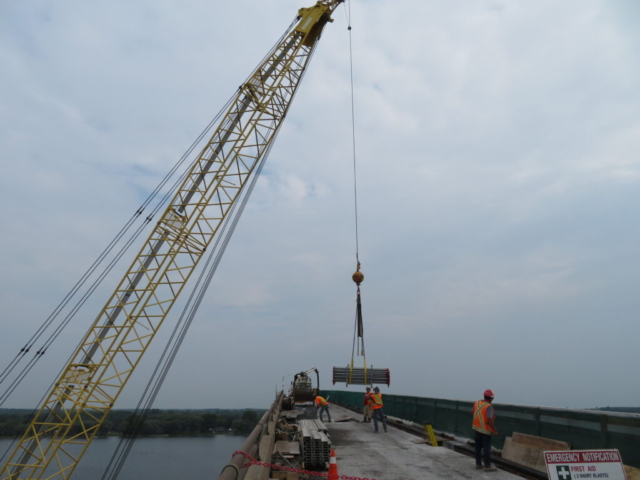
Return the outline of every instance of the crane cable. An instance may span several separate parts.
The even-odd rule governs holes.
[[[135,410],[130,417],[133,421],[131,427],[131,436],[121,438],[102,476],[102,480],[113,480],[117,479],[124,465],[160,390],[209,286],[224,252],[234,232],[279,133],[279,127],[274,135],[257,167],[252,179],[241,192],[244,196],[233,204],[210,253],[205,265],[197,281],[167,344],[143,393]],[[281,38],[275,45],[279,45],[295,23],[295,19]],[[310,60],[315,53],[315,49],[309,55]],[[301,75],[306,75],[306,69]]]
[[[187,150],[149,195],[143,203],[130,218],[93,263],[86,271],[21,349],[0,374],[0,384],[4,383],[19,365],[36,343],[54,323],[71,301],[96,271],[101,264],[105,262],[116,246],[139,219],[144,211],[156,198],[170,180],[191,155],[195,149],[216,124],[233,100],[235,95],[230,97],[226,103],[217,113]],[[12,382],[0,393],[0,405],[1,407],[29,373],[51,345],[56,340],[86,302],[156,215],[173,196],[188,174],[188,167],[179,176],[161,198],[147,217],[109,262],[65,317],[48,337],[30,360],[14,378]],[[266,55],[262,58],[261,63],[268,57],[296,23],[297,20],[295,16],[284,34]],[[244,84],[249,80],[250,76],[245,79]]]
[[[357,173],[357,164],[355,126],[355,100],[354,89],[353,58],[351,14],[351,1],[349,0],[345,6],[345,12],[347,16],[349,39],[350,81],[351,99],[351,110],[352,142],[354,197],[355,242],[357,269],[352,278],[357,285],[356,309],[351,361],[349,366],[348,383],[352,383],[355,355],[363,357],[365,383],[367,383],[367,372],[364,339],[363,319],[361,297],[360,284],[364,278],[360,271],[361,264],[359,258],[359,240],[358,217]]]
[[[104,249],[97,258],[60,302],[13,359],[0,374],[0,384],[4,382],[20,361],[33,347],[78,292],[96,271],[98,267],[108,256],[140,217],[146,208],[151,204],[178,169],[187,159],[193,150],[215,123],[224,110],[221,110],[200,134],[194,142],[154,189],[143,203]],[[144,219],[143,224],[127,241],[124,246],[115,256],[108,265],[98,276],[99,280],[95,281],[84,294],[83,299],[91,294],[114,265],[122,256],[130,245],[151,220],[168,199],[170,194],[174,191],[186,175],[185,171],[153,209],[151,213]],[[72,312],[66,318],[47,339],[42,347],[36,352],[36,356],[43,354],[52,339],[67,323],[84,302],[81,300],[72,308]]]
[[[65,297],[11,362],[0,374],[0,385],[6,379],[28,352],[33,345],[43,334],[74,296],[109,253],[140,216],[146,206],[152,203],[164,186],[180,167],[189,157],[193,151],[206,135],[216,124],[235,98],[234,93],[208,124],[188,149],[153,191],[134,215],[133,219],[129,220],[98,258]],[[0,407],[15,390],[58,336],[88,299],[105,277],[113,268],[117,262],[126,252],[161,208],[174,196],[175,192],[183,182],[189,171],[188,167],[172,185],[155,207],[150,215],[148,215],[144,222],[127,241],[125,245],[84,294],[80,300],[64,320],[47,339],[44,344],[8,387],[0,396]],[[47,395],[63,371],[64,366],[56,376],[40,400],[29,415],[25,416],[25,420],[23,424],[23,431],[33,419],[38,412]],[[297,22],[298,18],[294,17],[284,33],[262,59],[260,65],[283,40]],[[279,132],[279,129],[275,134],[273,140],[268,148],[260,165],[257,169],[257,174],[246,195],[250,195],[256,180],[259,175]],[[152,397],[151,404],[143,412],[142,421],[146,418],[146,414],[150,408],[172,362],[173,358],[162,376],[162,380],[157,380],[157,389]],[[15,438],[9,445],[0,458],[0,466],[9,452],[13,449],[13,445],[20,438]],[[229,241],[231,233],[225,237],[224,246],[218,255],[221,256]],[[65,363],[65,365],[69,363],[75,354],[75,349]],[[200,292],[197,304],[199,307],[204,291]],[[239,214],[232,227],[232,232],[239,219]],[[217,258],[215,263],[214,272],[221,258]],[[122,464],[120,465],[113,478],[117,477]],[[245,83],[250,79],[251,74],[241,83]],[[241,213],[246,203],[247,196],[241,208]],[[315,53],[315,49],[309,56],[311,57]],[[128,453],[122,459],[123,464]],[[149,389],[153,379],[146,388]],[[191,316],[195,315],[196,307]],[[170,339],[165,350],[169,347]],[[158,362],[157,370],[162,358]],[[212,253],[217,249],[213,248]],[[172,358],[176,356],[172,353]],[[115,457],[117,452],[113,452]]]
[[[176,172],[189,156],[197,145],[211,129],[231,102],[233,96],[211,121],[198,137],[149,196],[137,211],[133,218],[129,220],[91,266],[40,327],[23,348],[3,371],[0,375],[0,384],[5,381],[29,350],[51,325],[55,319],[86,282],[126,233],[135,223],[146,206],[153,202],[163,187]],[[60,335],[65,328],[143,231],[157,213],[173,195],[189,171],[185,170],[157,204],[143,222],[85,292],[76,304],[27,364],[0,396],[0,407],[4,404],[9,397],[22,382],[51,345]],[[24,418],[23,429],[30,423],[37,413],[46,396],[64,370],[64,366],[55,377],[45,393],[29,415]],[[15,438],[4,452],[0,458],[0,465],[15,443],[20,438]],[[64,364],[69,364],[75,354],[75,349]]]
[[[186,160],[203,137],[213,126],[224,110],[222,109],[199,136],[149,196],[142,205],[98,257],[81,278],[38,329],[21,350],[0,375],[0,384],[4,382],[38,340],[51,325],[73,298],[96,271],[98,266],[106,260],[115,247],[136,222],[144,210],[158,195],[164,186]],[[16,376],[11,383],[0,396],[0,407],[4,403],[66,327],[140,235],[158,212],[172,196],[189,172],[184,171],[171,187],[156,204],[152,211],[109,262],[60,323],[47,338],[28,363]]]
[[[359,256],[359,243],[358,220],[357,182],[356,155],[355,119],[354,83],[353,76],[353,63],[352,42],[351,9],[351,3],[349,0],[349,23],[348,27],[349,35],[350,72],[351,105],[352,129],[352,145],[354,180],[354,201],[355,225],[356,260],[359,268],[360,265]]]
[[[211,251],[203,269],[158,362],[152,374],[135,410],[131,416],[134,421],[131,427],[131,436],[122,436],[100,480],[114,480],[118,477],[135,441],[139,435],[142,427],[171,367],[196,314],[220,262],[223,254],[233,234],[265,163],[276,137],[268,147],[265,154],[257,168],[250,183],[246,186],[242,200],[234,202],[217,239]]]

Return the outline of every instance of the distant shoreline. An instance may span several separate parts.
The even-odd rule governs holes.
[[[247,432],[228,431],[224,432],[213,432],[197,434],[173,434],[139,435],[135,438],[198,438],[211,437],[220,435],[239,436],[246,436]],[[96,436],[95,440],[114,438],[123,438],[121,434],[112,433],[107,435]],[[22,438],[20,436],[0,436],[0,440],[9,440]]]
[[[128,437],[135,435],[139,437],[204,437],[222,433],[241,435],[251,432],[265,410],[253,409],[202,409],[198,410],[190,409],[178,410],[151,409],[145,412],[137,412],[132,409],[113,409],[100,422],[100,428],[95,438],[102,438],[111,436]],[[0,409],[0,438],[21,438],[35,412],[25,409]],[[89,432],[98,424],[98,418],[84,411],[72,427],[72,434],[79,434],[84,431]],[[41,414],[40,421],[45,421],[45,414]]]

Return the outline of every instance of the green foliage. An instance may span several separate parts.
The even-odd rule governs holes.
[[[239,433],[250,433],[265,411],[249,409],[245,410],[223,410],[219,409],[197,410],[169,410],[151,409],[143,419],[131,410],[112,410],[109,414],[98,432],[98,436],[113,435],[122,435],[127,436],[136,434],[144,436],[157,435],[200,435],[232,431]],[[31,412],[23,410],[0,409],[0,437],[13,437],[22,436],[31,418]],[[83,423],[89,427],[98,425],[90,415],[83,414]],[[78,433],[79,428],[76,424],[72,433]]]
[[[15,437],[22,436],[26,429],[31,419],[33,412],[26,410],[20,410],[2,409],[0,412],[0,437]]]
[[[640,414],[640,407],[612,407],[606,406],[608,407],[596,408],[595,410],[605,411],[612,412],[629,413]]]

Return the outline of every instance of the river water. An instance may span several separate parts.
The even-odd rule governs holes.
[[[246,439],[246,436],[218,434],[208,437],[166,437],[140,438],[136,440],[118,478],[120,480],[165,480],[188,479],[217,479],[222,468],[231,460],[231,454],[240,448]],[[120,437],[109,437],[94,440],[73,474],[72,480],[100,480],[120,440]],[[12,440],[0,439],[0,458],[11,444]]]

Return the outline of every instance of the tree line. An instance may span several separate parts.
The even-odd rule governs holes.
[[[605,407],[597,408],[597,410],[615,412],[640,414],[640,407],[610,407],[609,406]]]
[[[131,436],[135,434],[145,436],[174,435],[205,435],[222,432],[250,433],[265,411],[251,409],[241,410],[170,410],[152,409],[143,417],[130,410],[111,410],[98,432],[98,436],[117,435]],[[25,410],[13,410],[8,409],[0,411],[0,437],[17,437],[23,434],[32,417],[31,413]],[[96,425],[96,421],[92,416],[90,411],[81,416],[86,429]],[[79,433],[80,427],[76,424],[72,430],[72,434]],[[40,420],[45,419],[44,414]]]

